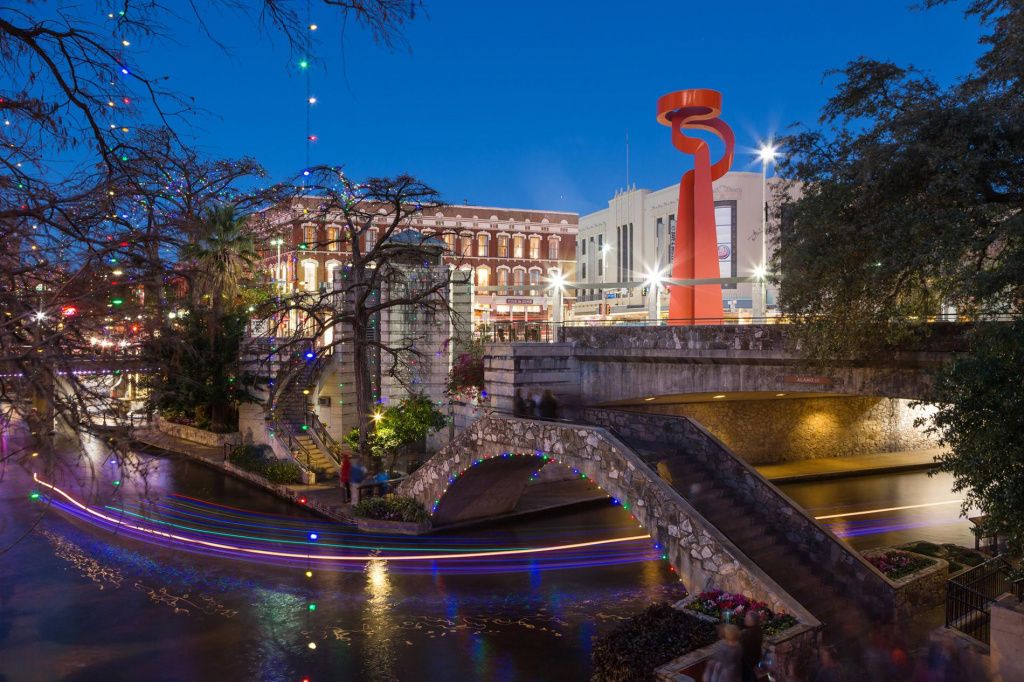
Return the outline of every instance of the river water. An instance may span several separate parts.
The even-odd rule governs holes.
[[[27,495],[33,483],[11,470],[0,484],[0,549],[11,548],[0,556],[0,680],[587,680],[593,638],[653,601],[680,598],[681,586],[647,540],[540,555],[526,554],[480,562],[362,562],[337,571],[311,565],[279,565],[196,554],[168,543],[154,544],[88,524]],[[316,530],[337,547],[351,547],[358,538],[259,491],[187,460],[153,457],[145,485],[93,460],[95,485],[77,492],[124,514],[162,514],[171,524],[239,538],[272,527],[281,538]],[[817,516],[858,548],[922,539],[968,543],[971,537],[955,503],[950,488],[950,480],[916,473],[783,485],[785,492]],[[429,538],[439,551],[487,548],[531,548],[634,535],[640,532],[627,512],[609,504],[478,530]],[[229,500],[236,509],[208,503]],[[906,505],[912,509],[876,511]]]

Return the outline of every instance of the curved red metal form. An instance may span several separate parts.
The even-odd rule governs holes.
[[[657,101],[657,121],[671,128],[673,145],[683,153],[694,155],[694,168],[683,174],[680,184],[675,244],[671,274],[672,279],[708,279],[720,277],[712,182],[724,176],[730,169],[734,151],[734,136],[730,127],[720,119],[722,96],[718,91],[707,89],[689,89],[666,94]],[[716,324],[721,322],[723,308],[721,285],[683,286],[672,285],[669,290],[669,318],[672,324]],[[685,130],[698,130],[716,134],[725,144],[724,155],[712,164],[708,143],[701,138],[686,136]]]

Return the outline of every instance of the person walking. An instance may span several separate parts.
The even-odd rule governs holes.
[[[521,389],[516,389],[514,395],[513,406],[514,416],[519,417],[529,417],[527,402],[522,395]]]
[[[744,617],[744,626],[740,634],[740,643],[742,651],[742,682],[757,682],[757,667],[762,658],[763,636],[759,614],[752,610],[748,610]]]
[[[340,486],[342,490],[343,497],[347,503],[351,500],[351,495],[349,487],[351,478],[351,458],[348,453],[344,453],[340,467],[339,476]]]
[[[540,399],[538,407],[540,417],[546,419],[557,419],[558,406],[557,401],[550,389],[545,389]]]
[[[721,638],[717,644],[711,660],[707,665],[703,677],[703,682],[741,682],[742,678],[741,673],[743,656],[743,652],[740,642],[740,630],[736,625],[730,624],[720,626],[720,634]]]
[[[352,505],[358,504],[360,496],[360,487],[365,477],[366,469],[362,466],[360,458],[356,457],[351,465],[350,476],[350,501]]]

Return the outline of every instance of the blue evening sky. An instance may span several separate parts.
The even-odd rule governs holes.
[[[977,23],[962,16],[962,4],[928,11],[913,10],[907,0],[697,3],[679,2],[428,0],[426,11],[405,30],[407,46],[390,51],[374,44],[368,33],[351,23],[345,30],[314,2],[315,60],[310,69],[315,97],[313,162],[342,164],[353,177],[411,172],[439,190],[448,202],[589,212],[601,207],[626,182],[625,137],[630,136],[630,182],[653,190],[677,181],[686,161],[670,145],[668,129],[655,123],[655,101],[662,93],[690,87],[710,87],[724,92],[724,119],[733,126],[741,150],[733,169],[755,168],[749,151],[762,139],[796,122],[813,123],[835,84],[824,72],[862,54],[914,65],[947,83],[970,70],[979,52]],[[226,54],[192,29],[175,34],[176,46],[147,47],[144,38],[130,48],[150,75],[168,74],[170,85],[208,111],[196,118],[190,131],[195,143],[212,156],[252,155],[262,162],[275,180],[299,171],[305,163],[305,80],[279,37],[262,34],[251,21],[227,12],[206,15],[211,29],[231,50]]]

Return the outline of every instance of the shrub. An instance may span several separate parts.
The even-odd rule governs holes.
[[[293,484],[302,482],[302,472],[299,466],[293,462],[286,460],[280,460],[275,457],[270,446],[249,444],[236,447],[229,457],[230,462],[241,469],[254,473],[266,478],[269,482],[283,484]]]
[[[596,642],[593,651],[594,671],[591,678],[593,682],[626,682],[654,680],[654,669],[686,653],[713,643],[716,639],[716,632],[713,624],[698,619],[663,602],[652,605],[641,613],[628,619]]]
[[[866,555],[866,559],[887,577],[894,580],[904,577],[936,563],[933,559],[912,555],[908,553],[895,550],[888,550],[881,553]]]
[[[701,593],[685,607],[691,610],[727,622],[742,623],[745,612],[752,611],[758,613],[763,633],[769,638],[799,623],[796,618],[788,614],[774,612],[763,602],[749,598],[741,594],[732,594],[717,589]]]
[[[418,523],[427,522],[431,519],[428,513],[419,502],[411,498],[394,495],[366,498],[354,506],[352,511],[355,516],[378,520]]]

